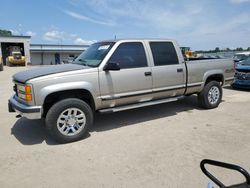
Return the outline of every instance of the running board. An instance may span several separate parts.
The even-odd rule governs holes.
[[[97,112],[104,113],[110,113],[122,111],[132,109],[143,107],[154,105],[165,103],[172,102],[179,100],[184,98],[184,96],[179,96],[181,97],[175,97],[164,99],[156,100],[147,102],[132,104],[123,106],[113,107],[105,109],[102,109]]]

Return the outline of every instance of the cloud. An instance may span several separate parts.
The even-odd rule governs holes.
[[[250,0],[230,0],[231,3],[237,4],[250,2]]]
[[[74,44],[79,45],[90,45],[96,42],[96,40],[85,40],[79,37],[74,40]]]
[[[203,3],[199,2],[194,3],[190,0],[185,3],[185,0],[182,4],[167,0],[144,1],[128,0],[130,1],[118,0],[104,0],[100,1],[94,0],[89,0],[84,2],[85,14],[89,15],[94,14],[99,16],[106,20],[112,20],[117,23],[118,26],[125,25],[136,26],[131,28],[133,31],[135,27],[142,26],[148,26],[148,29],[155,28],[160,30],[164,29],[169,31],[174,30],[174,31],[179,30],[192,25],[193,20],[199,16],[203,9]],[[183,3],[186,6],[182,6]]]
[[[186,0],[177,1],[167,0],[125,0],[89,0],[87,1],[79,0],[77,10],[84,10],[84,14],[90,17],[94,17],[96,15],[104,20],[112,20],[116,23],[114,31],[108,31],[104,29],[105,33],[109,32],[109,36],[115,33],[123,33],[121,37],[150,37],[173,38],[180,42],[183,45],[189,45],[197,49],[212,49],[218,46],[224,45],[225,47],[237,45],[238,46],[249,45],[249,40],[245,40],[249,37],[249,28],[245,26],[250,25],[250,12],[242,8],[234,12],[235,6],[231,4],[237,4],[250,2],[250,0],[227,0],[231,3],[208,1]]]
[[[44,35],[44,39],[51,42],[58,42],[66,39],[66,33],[62,31],[54,30],[53,30],[46,32]]]
[[[67,43],[71,44],[73,43],[77,45],[89,45],[97,41],[95,40],[86,40],[80,37],[76,34],[68,33],[64,31],[62,31],[58,28],[54,26],[51,26],[50,30],[44,33],[43,38],[45,40],[49,42],[58,43]]]
[[[32,31],[27,31],[25,34],[29,36],[33,37],[37,35],[37,33]]]
[[[8,29],[11,31],[12,35],[21,35],[21,33],[19,31],[11,29]]]
[[[32,31],[27,31],[23,33],[22,32],[21,30],[9,29],[11,31],[12,35],[18,35],[16,36],[21,35],[25,35],[33,37],[37,35],[37,33]]]
[[[110,25],[114,25],[114,23],[110,21],[106,21],[108,22],[104,21],[98,20],[85,16],[75,12],[67,10],[63,10],[64,13],[76,19],[82,20],[94,23],[97,24],[108,25],[112,26]]]

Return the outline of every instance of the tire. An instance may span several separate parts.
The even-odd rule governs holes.
[[[76,141],[81,139],[88,134],[88,132],[93,123],[93,114],[92,110],[89,105],[85,102],[79,99],[73,98],[67,98],[69,99],[64,99],[59,101],[52,106],[49,110],[46,116],[45,123],[46,121],[46,127],[49,133],[52,137],[54,139],[58,142],[61,143],[67,143]]]
[[[6,66],[7,66],[11,67],[12,65],[8,60],[7,58],[6,61]]]
[[[218,107],[219,103],[220,104],[222,97],[222,88],[219,82],[215,81],[211,81],[205,85],[201,93],[198,94],[198,99],[200,106],[206,109],[212,109]]]
[[[233,84],[230,85],[232,89],[237,89],[237,87]]]

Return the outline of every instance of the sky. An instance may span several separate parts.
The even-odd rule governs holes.
[[[28,35],[32,36],[31,43],[36,44],[90,44],[97,41],[116,38],[160,38],[175,39],[182,46],[189,46],[194,50],[205,50],[218,48],[232,48],[241,47],[245,48],[250,47],[250,0],[44,0],[40,1],[24,0],[1,1],[0,22],[0,29],[4,29],[11,30],[14,35]]]

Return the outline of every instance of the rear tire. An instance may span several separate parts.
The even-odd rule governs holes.
[[[93,123],[93,114],[92,110],[89,105],[85,102],[79,99],[73,98],[67,98],[69,99],[64,99],[54,104],[49,110],[46,116],[46,127],[51,136],[58,142],[61,143],[67,143],[76,141],[81,139],[88,134],[88,132]]]
[[[218,107],[219,103],[220,104],[222,97],[222,88],[219,82],[215,81],[211,81],[205,85],[201,93],[198,94],[198,99],[200,106],[206,109],[210,109]]]

